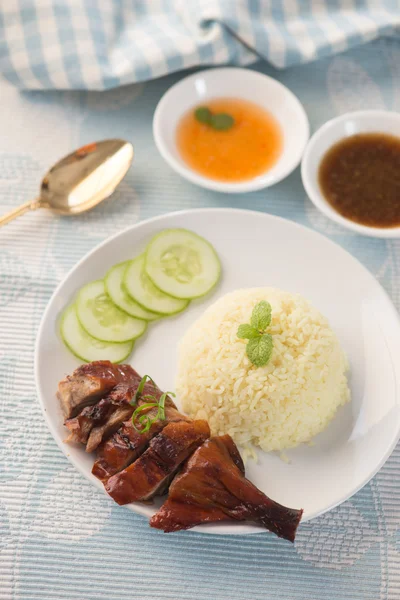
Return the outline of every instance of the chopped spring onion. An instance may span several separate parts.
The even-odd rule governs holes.
[[[137,390],[130,404],[137,404],[139,398],[150,400],[153,402],[145,403],[135,409],[132,415],[132,423],[135,430],[139,433],[145,433],[149,431],[153,423],[159,420],[165,420],[165,402],[168,395],[175,397],[175,394],[171,392],[167,392],[163,393],[158,401],[154,395],[150,394],[142,395],[146,382],[149,381],[153,384],[154,388],[157,388],[156,384],[150,376],[145,375],[140,382]],[[152,408],[158,408],[157,415],[153,418],[149,417],[148,413],[146,412]],[[136,420],[142,427],[138,428],[136,424]],[[146,411],[144,414],[139,414],[145,411]]]

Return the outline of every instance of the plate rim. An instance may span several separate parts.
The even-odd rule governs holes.
[[[70,464],[80,472],[90,484],[95,486],[107,496],[101,482],[92,475],[88,475],[85,469],[70,456],[66,445],[59,437],[55,426],[47,413],[42,393],[39,372],[39,348],[44,332],[44,327],[54,300],[67,279],[90,257],[103,247],[129,232],[149,224],[156,223],[170,217],[183,217],[188,214],[221,213],[235,213],[262,216],[273,221],[278,221],[297,229],[303,230],[345,254],[347,258],[356,263],[381,291],[390,306],[400,329],[400,316],[390,296],[370,270],[347,250],[323,234],[307,226],[283,217],[256,210],[225,207],[205,207],[193,209],[187,209],[165,213],[139,221],[107,237],[84,255],[67,273],[56,287],[48,301],[40,322],[37,332],[34,350],[34,375],[36,391],[41,410],[48,428],[55,442]],[[303,519],[300,523],[305,523],[323,515],[349,500],[365,486],[379,471],[391,455],[400,439],[400,420],[399,422],[397,432],[387,450],[370,474],[349,494],[345,495],[322,510]],[[245,535],[269,532],[260,526],[244,522],[233,526],[239,531],[219,530],[218,524],[212,524],[213,529],[209,529],[210,525],[201,525],[194,527],[190,531],[211,535]],[[149,518],[140,503],[132,503],[124,506],[135,513]]]

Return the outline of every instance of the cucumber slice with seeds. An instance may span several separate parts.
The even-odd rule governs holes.
[[[188,304],[188,300],[181,300],[165,294],[156,287],[149,278],[144,271],[144,254],[129,262],[125,272],[123,282],[126,290],[130,296],[146,309],[166,315],[171,315],[180,312],[186,308]]]
[[[99,340],[107,342],[116,342],[120,343],[136,339],[142,335],[146,329],[147,325],[146,321],[131,317],[126,313],[120,310],[112,301],[106,292],[103,280],[99,280],[88,284],[82,288],[77,297],[76,304],[76,310],[77,316],[83,328],[93,337]]]
[[[106,290],[111,299],[117,307],[129,314],[131,316],[148,321],[152,321],[160,318],[162,315],[149,311],[143,308],[127,293],[123,284],[123,277],[129,261],[125,261],[116,265],[109,270],[104,280]]]
[[[152,239],[147,247],[145,254],[145,271],[156,287],[166,294],[182,299],[196,298],[204,295],[214,287],[220,278],[221,268],[219,259],[212,245],[203,238],[192,232],[184,229],[169,229],[161,232]]]
[[[90,362],[100,360],[109,360],[114,363],[123,362],[129,355],[132,351],[134,343],[133,341],[122,343],[103,342],[96,339],[89,335],[82,327],[77,317],[76,312],[75,305],[70,305],[64,312],[61,321],[60,330],[62,338],[65,344],[69,349],[77,358],[86,362]]]

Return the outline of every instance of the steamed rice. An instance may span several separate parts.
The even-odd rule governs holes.
[[[266,451],[283,450],[307,442],[326,428],[340,406],[349,401],[350,395],[346,375],[348,368],[347,360],[337,338],[326,319],[302,297],[272,288],[240,289],[221,298],[205,312],[186,333],[181,343],[176,388],[184,409],[191,417],[207,419],[214,435],[229,433],[240,446],[249,450],[253,444]],[[268,331],[273,337],[274,348],[271,359],[265,367],[257,368],[250,362],[245,352],[247,341],[236,338],[239,324],[249,323],[254,306],[262,300],[266,300],[272,305],[272,321]]]

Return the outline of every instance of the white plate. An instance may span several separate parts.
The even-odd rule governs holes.
[[[163,390],[174,389],[177,344],[185,330],[207,307],[223,294],[241,287],[272,286],[302,294],[328,317],[349,357],[351,368],[352,402],[340,410],[326,431],[315,439],[315,447],[303,446],[288,452],[290,465],[273,454],[259,453],[259,464],[247,464],[247,476],[267,494],[277,501],[294,508],[304,507],[304,520],[310,519],[343,502],[368,482],[390,455],[399,437],[400,417],[398,393],[400,378],[400,324],[398,315],[387,295],[371,274],[345,251],[326,238],[292,222],[260,213],[230,209],[204,209],[170,214],[137,224],[109,239],[82,259],[56,290],[44,314],[37,340],[35,362],[37,389],[46,420],[56,441],[71,462],[101,491],[103,485],[90,474],[94,458],[81,449],[63,443],[66,433],[59,404],[55,396],[58,381],[80,364],[63,345],[58,332],[58,316],[82,285],[103,275],[110,266],[140,253],[152,235],[167,227],[185,227],[205,236],[215,247],[222,261],[223,275],[221,283],[212,295],[194,303],[183,314],[153,324],[144,338],[137,344],[130,361],[139,374],[150,373]],[[260,527],[246,524],[203,525],[198,530],[211,533],[249,533],[261,531]],[[154,512],[154,506],[131,504],[130,509],[149,518]]]
[[[309,136],[309,126],[307,116],[301,103],[291,91],[278,81],[264,74],[244,68],[225,67],[200,71],[182,79],[168,90],[160,100],[154,114],[153,125],[153,134],[158,150],[169,165],[182,176],[192,182],[205,188],[227,193],[239,193],[253,191],[273,185],[288,176],[298,165]],[[238,98],[254,102],[272,114],[280,124],[283,135],[283,150],[276,164],[262,174],[248,181],[236,182],[226,182],[214,180],[201,175],[190,168],[180,155],[176,143],[176,130],[178,122],[188,110],[218,97],[223,98]]]

